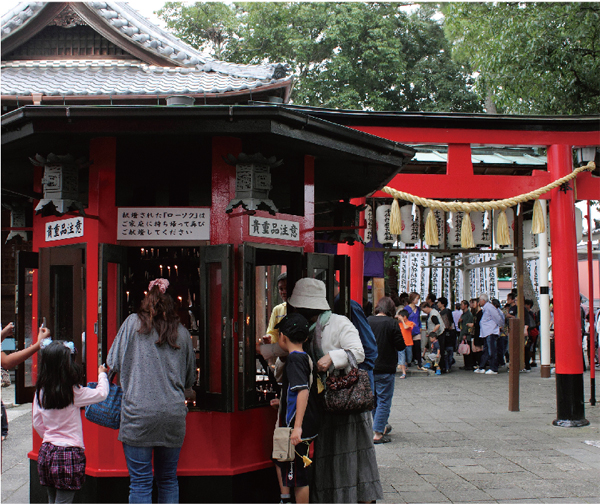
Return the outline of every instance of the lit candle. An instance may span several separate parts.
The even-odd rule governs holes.
[[[129,302],[129,298],[130,292],[128,291],[126,291],[126,296],[127,302]]]
[[[163,272],[163,267],[162,265],[158,266],[160,267],[160,274],[162,278]]]
[[[178,296],[178,299],[181,304],[182,301],[182,297],[180,296]]]
[[[170,266],[169,266],[167,266],[168,271],[168,275],[170,278],[171,268]]]
[[[174,267],[176,272],[176,276],[178,277],[178,267],[176,264]]]
[[[146,296],[148,292],[146,291],[144,291],[144,295]]]
[[[144,256],[144,248],[141,248],[141,255]]]

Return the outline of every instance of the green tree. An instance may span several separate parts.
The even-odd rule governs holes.
[[[291,3],[260,2],[229,5],[238,26],[229,33],[219,56],[225,60],[240,63],[284,62],[290,65],[296,78],[292,98],[295,104],[367,110],[444,111],[482,112],[482,103],[474,92],[469,65],[454,62],[451,58],[451,48],[444,36],[443,26],[435,9],[426,3],[410,14],[399,3]],[[167,13],[164,8],[160,14],[174,32],[193,45],[206,47],[204,31],[208,25],[219,23],[219,17],[204,16],[201,23],[196,23],[194,11],[202,3],[185,6],[174,2]]]
[[[457,61],[469,63],[477,73],[476,89],[482,98],[491,98],[500,112],[518,114],[592,114],[600,112],[600,3],[571,2],[567,3],[446,3],[441,7],[445,20],[446,34],[453,43],[453,55]]]
[[[167,28],[173,32],[180,38],[194,47],[212,52],[215,58],[220,59],[224,56],[224,49],[227,43],[234,33],[238,26],[238,21],[236,17],[236,8],[219,2],[213,2],[186,4],[179,2],[167,2],[156,14],[165,21]]]

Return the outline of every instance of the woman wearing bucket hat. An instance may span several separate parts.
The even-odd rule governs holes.
[[[315,502],[368,502],[383,498],[383,493],[379,477],[372,433],[372,418],[369,412],[344,415],[323,412],[321,426],[315,442],[314,469],[314,479],[311,486],[311,500]],[[333,314],[327,301],[325,284],[320,279],[304,278],[297,281],[291,296],[288,300],[289,310],[301,313],[312,324],[307,350],[316,366],[321,382],[325,383],[326,374],[336,369],[350,369],[346,350],[353,353],[358,363],[364,361],[364,350],[357,330],[349,319],[341,315]]]

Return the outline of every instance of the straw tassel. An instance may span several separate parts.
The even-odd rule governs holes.
[[[437,224],[434,213],[433,209],[430,209],[426,220],[425,231],[425,241],[428,246],[437,246],[439,245]]]
[[[393,235],[400,235],[402,231],[402,220],[399,203],[397,198],[394,198],[391,208],[390,223],[390,233]]]
[[[470,249],[475,247],[473,238],[472,229],[472,225],[469,212],[464,214],[461,227],[461,247],[465,249]]]
[[[502,209],[498,219],[496,238],[496,242],[502,246],[507,246],[511,245],[510,237],[507,218],[505,211],[505,209]]]
[[[539,234],[545,232],[545,220],[543,216],[543,210],[541,200],[537,199],[534,204],[533,212],[532,225],[532,231],[531,229],[532,234]]]

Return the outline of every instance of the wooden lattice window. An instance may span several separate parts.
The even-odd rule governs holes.
[[[16,49],[4,59],[8,60],[45,59],[134,59],[133,56],[111,42],[90,27],[81,25],[68,28],[56,26],[48,26],[34,37]]]

